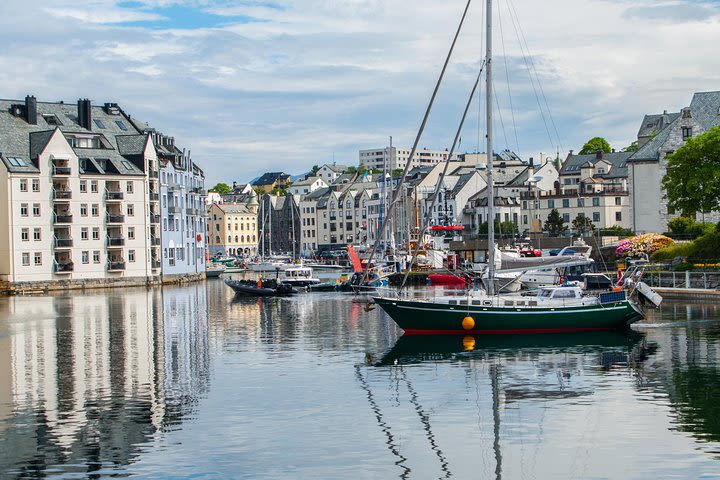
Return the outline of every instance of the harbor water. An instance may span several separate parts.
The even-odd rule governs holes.
[[[104,478],[108,477],[293,479],[482,478],[532,479],[555,478],[720,478],[720,306],[707,304],[667,302],[627,333],[478,337],[404,337],[382,310],[367,308],[367,299],[340,293],[303,294],[286,298],[239,298],[219,279],[185,286],[80,292],[48,296],[0,298],[0,478]]]

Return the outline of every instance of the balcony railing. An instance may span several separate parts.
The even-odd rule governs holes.
[[[121,271],[125,270],[125,262],[123,261],[112,261],[112,260],[107,262],[107,270],[110,271]]]
[[[158,171],[152,170],[149,173],[149,177],[152,178],[158,178],[159,176],[159,175]]]
[[[55,248],[69,248],[73,247],[73,239],[71,238],[59,238],[55,237],[54,240],[54,244]]]
[[[151,237],[151,245],[154,246],[160,246],[161,243],[161,239],[157,237]]]
[[[149,195],[150,201],[155,202],[159,201],[159,194],[157,193],[150,193]]]
[[[202,188],[200,187],[194,187],[191,189],[191,193],[198,194],[200,194],[204,193]]]
[[[116,200],[123,200],[124,196],[124,192],[120,191],[109,191],[109,189],[106,193],[106,200],[111,200],[109,201]]]
[[[108,237],[107,240],[107,246],[110,247],[121,247],[125,245],[125,239],[122,237]]]
[[[160,223],[161,221],[161,216],[157,214],[150,214],[150,222],[153,223]]]
[[[109,212],[106,216],[106,222],[109,223],[124,223],[124,215],[120,214],[109,214]]]
[[[54,223],[57,224],[72,223],[73,217],[71,214],[61,214],[55,213],[54,216]]]
[[[174,206],[168,206],[168,212],[171,214],[180,214],[181,212],[181,207],[172,205]]]
[[[54,264],[54,272],[61,274],[70,273],[74,271],[74,263],[70,261],[65,261],[61,262],[55,261]]]
[[[72,197],[72,191],[70,190],[59,190],[53,189],[53,199],[58,200],[70,200]]]
[[[55,175],[70,175],[71,173],[71,167],[67,166],[53,166],[52,174]]]
[[[160,269],[161,267],[161,262],[156,260],[152,260],[151,265],[152,269]]]

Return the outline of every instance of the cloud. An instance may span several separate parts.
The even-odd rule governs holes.
[[[266,170],[306,171],[314,164],[336,160],[340,163],[357,163],[359,149],[384,146],[392,134],[396,146],[412,143],[466,0],[279,0],[273,1],[149,0],[137,1],[89,0],[36,1],[4,0],[0,31],[4,50],[0,60],[0,82],[3,97],[20,98],[33,93],[42,101],[88,97],[99,103],[117,101],[128,113],[173,136],[205,170],[209,182],[249,180]],[[678,109],[688,104],[694,91],[720,89],[720,60],[715,52],[720,36],[714,4],[703,2],[651,2],[647,0],[498,0],[495,11],[502,16],[503,43],[496,21],[496,94],[503,121],[497,128],[496,148],[515,148],[525,157],[560,149],[576,149],[592,136],[603,135],[618,149],[632,142],[644,113]],[[421,144],[430,148],[449,147],[483,53],[481,1],[474,3]],[[463,131],[463,149],[482,149],[484,117],[475,101]],[[507,6],[514,5],[530,50],[521,49]],[[536,72],[543,85],[530,84],[529,72]],[[510,109],[506,79],[510,79],[514,113]]]

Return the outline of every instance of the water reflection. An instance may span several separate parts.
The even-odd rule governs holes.
[[[125,290],[121,295],[104,292],[46,297],[18,297],[1,300],[6,319],[0,325],[2,336],[0,371],[8,373],[2,380],[0,411],[0,463],[8,474],[15,477],[44,476],[48,471],[95,472],[134,462],[142,446],[156,432],[179,423],[191,413],[198,397],[207,390],[209,362],[207,344],[207,315],[205,289],[199,286],[180,290]]]

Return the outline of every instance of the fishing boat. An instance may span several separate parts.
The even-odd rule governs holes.
[[[298,291],[290,285],[286,283],[277,281],[273,279],[247,280],[239,280],[226,278],[225,283],[239,295],[256,296],[284,296],[298,293]]]
[[[627,281],[622,282],[624,290],[600,293],[594,296],[586,295],[578,288],[541,289],[536,297],[506,296],[496,294],[496,252],[494,222],[488,222],[488,253],[486,290],[470,290],[462,297],[448,296],[429,299],[401,298],[400,291],[395,295],[373,297],[373,301],[385,311],[406,334],[501,334],[575,332],[621,329],[642,318],[643,312],[632,296],[643,295],[647,298],[653,297],[652,303],[657,303],[656,293],[644,294],[648,287],[640,282],[642,271],[639,266],[626,273]],[[492,0],[487,0],[486,14],[487,24],[486,56],[484,64],[486,78],[487,180],[488,189],[487,218],[495,218],[493,171],[493,124],[492,117],[494,101],[492,83]],[[517,269],[528,269],[526,262],[544,260],[540,257],[507,259],[517,264]],[[466,113],[475,92],[474,88],[466,107]],[[540,261],[540,265],[547,267],[548,261]],[[450,158],[455,148],[454,142],[450,152]],[[462,126],[461,122],[456,141]]]

